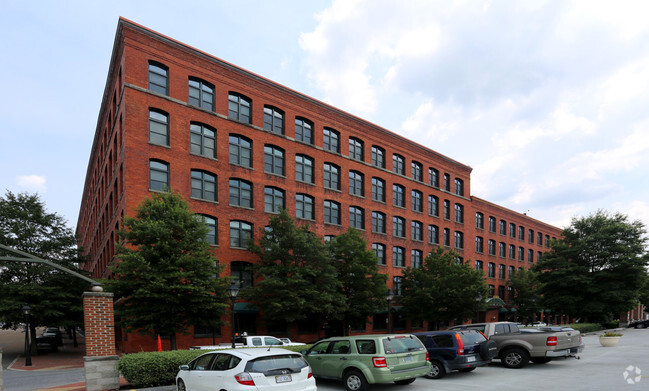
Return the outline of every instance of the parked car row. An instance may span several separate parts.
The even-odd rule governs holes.
[[[649,320],[638,320],[636,321],[630,322],[627,327],[632,327],[638,329],[644,328],[648,328],[649,326]]]
[[[276,347],[218,350],[201,355],[186,365],[181,366],[176,378],[177,391],[212,390],[249,390],[254,389],[284,391],[316,389],[315,378],[340,380],[347,391],[365,391],[373,384],[394,382],[398,385],[407,385],[424,376],[437,380],[451,371],[469,372],[488,364],[495,358],[500,359],[504,367],[521,369],[529,360],[540,364],[549,362],[552,358],[574,356],[583,350],[580,332],[568,327],[541,327],[523,332],[512,322],[495,322],[459,326],[443,331],[430,331],[411,334],[388,334],[345,336],[329,338],[318,341],[307,350],[303,350],[299,353]]]

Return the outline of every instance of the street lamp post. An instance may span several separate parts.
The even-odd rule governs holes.
[[[387,323],[387,332],[391,334],[391,303],[394,297],[393,291],[390,288],[386,293],[385,298],[387,302],[388,308],[386,321]]]
[[[476,314],[475,323],[479,322],[479,315],[480,305],[483,298],[481,294],[479,292],[476,296],[475,301],[476,299]]]
[[[235,309],[234,307],[236,298],[239,292],[239,285],[233,282],[229,288],[228,287],[228,291],[231,301],[231,338],[232,348],[235,348]]]
[[[26,304],[22,308],[23,313],[25,322],[25,354],[26,358],[25,365],[27,367],[32,365],[30,346],[29,331],[30,333],[29,324],[29,316],[31,311],[31,307]]]

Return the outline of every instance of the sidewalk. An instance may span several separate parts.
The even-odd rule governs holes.
[[[86,353],[85,338],[81,335],[77,334],[78,347],[74,347],[73,340],[66,335],[63,336],[63,345],[58,348],[58,351],[48,352],[39,352],[31,357],[32,366],[25,366],[25,356],[21,355],[6,369],[10,370],[31,371],[48,371],[84,368],[84,357]],[[43,389],[49,391],[85,391],[85,382],[82,382]],[[128,383],[124,378],[120,378],[120,389],[128,389]]]

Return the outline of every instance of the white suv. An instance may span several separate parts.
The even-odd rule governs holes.
[[[176,378],[177,391],[228,390],[242,390],[308,391],[316,391],[316,384],[309,365],[301,354],[280,348],[250,348],[246,349],[235,349],[215,351],[204,354],[196,358],[186,365],[181,365]]]

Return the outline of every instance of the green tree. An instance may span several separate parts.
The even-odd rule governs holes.
[[[406,316],[412,319],[426,320],[435,324],[467,319],[473,316],[476,310],[476,297],[486,297],[488,292],[483,273],[475,270],[469,266],[470,262],[459,263],[457,254],[452,251],[445,252],[443,248],[437,247],[425,259],[420,268],[406,267],[403,271],[403,292],[400,302],[405,308]]]
[[[29,263],[0,261],[0,316],[5,328],[16,328],[24,319],[20,309],[26,302],[32,308],[31,317],[31,335],[35,337],[35,326],[80,326],[83,322],[82,293],[88,286],[87,282],[41,263]],[[55,213],[48,212],[37,194],[17,194],[7,191],[4,198],[0,196],[0,244],[52,262],[79,273],[78,265],[83,261],[78,255],[76,238],[71,228],[67,227],[65,219]]]
[[[542,285],[543,303],[546,307],[581,317],[586,321],[606,321],[631,308],[637,301],[646,273],[647,259],[646,246],[647,240],[645,226],[639,221],[629,221],[627,216],[619,213],[612,215],[603,211],[598,211],[586,217],[573,218],[570,226],[562,231],[562,237],[552,242],[550,251],[545,253],[536,267]]]
[[[513,274],[507,284],[512,288],[514,296],[513,302],[517,308],[517,312],[520,318],[530,323],[532,322],[534,313],[538,312],[540,308],[540,284],[538,280],[538,273],[533,270],[527,269],[520,269]]]
[[[336,269],[331,260],[331,254],[322,239],[309,230],[308,224],[298,227],[286,211],[282,210],[279,215],[271,216],[267,227],[260,230],[261,236],[257,244],[250,240],[249,250],[258,256],[259,260],[253,267],[255,275],[261,277],[254,287],[242,292],[243,296],[253,300],[262,307],[267,320],[288,323],[308,319],[317,319],[321,322],[337,314],[340,303],[345,302],[341,287],[341,283],[336,277]]]
[[[345,297],[344,302],[338,303],[338,316],[342,316],[344,332],[352,322],[364,322],[366,318],[380,311],[385,305],[386,280],[388,275],[379,273],[377,258],[373,251],[367,249],[367,244],[358,230],[351,228],[344,233],[331,240],[329,244],[339,282],[342,284],[342,291]]]
[[[222,268],[213,254],[206,239],[208,231],[200,216],[192,213],[186,201],[177,193],[155,194],[144,200],[137,208],[135,217],[124,217],[123,230],[118,231],[122,242],[118,244],[117,261],[110,267],[116,278],[106,281],[107,290],[114,292],[118,301],[115,310],[117,323],[127,329],[145,335],[170,335],[172,351],[176,349],[176,333],[184,333],[191,326],[218,327],[228,304],[226,290],[230,279],[218,277]]]

